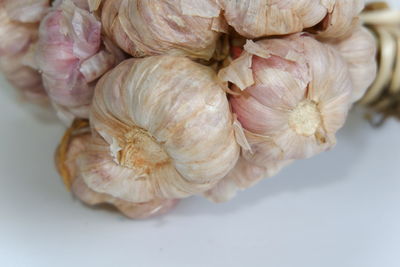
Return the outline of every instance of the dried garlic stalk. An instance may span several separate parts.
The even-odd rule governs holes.
[[[155,56],[142,59],[134,59],[126,60],[104,76],[97,84],[90,117],[93,135],[87,150],[79,159],[79,169],[81,177],[90,188],[100,193],[106,193],[123,200],[135,202],[143,202],[159,199],[181,198],[208,190],[227,174],[234,166],[239,154],[239,147],[236,142],[232,125],[233,121],[226,96],[214,72],[209,68],[193,62],[185,57]]]
[[[220,8],[211,0],[196,1],[194,0],[109,0],[104,2],[102,10],[102,22],[107,35],[111,37],[123,50],[135,57],[139,57],[164,54],[180,55],[209,60],[212,56],[216,46],[216,42],[220,34],[217,31],[223,30],[223,22],[220,16]],[[96,6],[97,2],[92,4]]]
[[[123,54],[113,47],[112,43],[106,40],[101,41],[101,24],[95,17],[86,10],[80,8],[73,2],[69,0],[65,0],[46,16],[41,23],[39,33],[39,40],[36,55],[36,61],[41,72],[45,88],[57,111],[60,118],[68,124],[75,117],[84,118],[88,118],[88,109],[92,99],[94,87],[94,82],[103,74],[122,60]]]

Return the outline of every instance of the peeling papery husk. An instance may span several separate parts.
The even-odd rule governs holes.
[[[283,35],[301,32],[306,29],[310,29],[317,32],[325,38],[336,37],[338,38],[344,36],[347,32],[358,20],[357,16],[361,11],[364,5],[364,0],[283,0],[279,1],[273,0],[254,0],[250,1],[242,0],[238,1],[224,0],[215,0],[224,11],[224,16],[229,24],[239,33],[243,36],[249,38],[256,38],[275,35]]]
[[[351,35],[347,38],[333,44],[339,51],[348,64],[351,77],[354,89],[353,94],[353,102],[357,101],[362,97],[373,82],[375,80],[377,72],[377,64],[376,59],[377,47],[375,39],[371,32],[364,27],[360,26],[355,28]]]
[[[220,35],[217,31],[224,31],[224,22],[220,16],[220,8],[211,0],[205,0],[201,1],[193,0],[105,0],[103,5],[102,12],[102,22],[106,33],[111,38],[126,52],[135,57],[166,54],[187,56],[193,58],[210,59],[214,52],[217,40]]]
[[[232,125],[233,121],[226,96],[214,72],[209,68],[193,62],[187,58],[170,56],[155,56],[142,59],[132,59],[124,61],[101,79],[96,88],[90,118],[93,130],[93,137],[86,152],[79,160],[79,168],[82,178],[89,187],[100,193],[106,193],[118,198],[133,202],[144,202],[159,198],[163,199],[180,198],[201,193],[211,188],[233,168],[239,155],[239,146],[236,142]]]
[[[264,40],[256,42],[248,41],[244,47],[244,52],[226,68],[221,70],[219,75],[222,80],[231,82],[234,90],[242,93],[238,96],[231,96],[230,100],[233,110],[244,129],[244,132],[251,150],[243,153],[245,158],[262,166],[263,163],[309,158],[332,147],[336,143],[335,134],[344,124],[350,106],[353,89],[349,74],[348,66],[336,50],[328,45],[323,44],[304,34],[297,34],[285,38]]]
[[[86,145],[90,142],[91,134],[79,127],[87,125],[83,122],[76,122],[73,127],[77,129],[68,129],[73,131],[69,133],[69,134],[65,144],[67,147],[62,151],[57,151],[66,154],[62,157],[58,156],[57,159],[58,160],[57,165],[58,165],[62,175],[67,176],[70,181],[68,182],[72,184],[72,192],[79,200],[88,205],[93,206],[104,204],[109,204],[117,209],[126,216],[133,219],[141,219],[155,216],[163,214],[175,207],[179,200],[155,200],[143,203],[134,203],[121,200],[106,194],[98,193],[90,189],[78,175],[76,163],[77,159],[86,148]],[[63,172],[60,169],[65,168]]]
[[[81,118],[88,118],[89,114],[88,110],[92,100],[93,92],[96,80],[100,77],[107,71],[123,59],[122,52],[119,52],[117,48],[113,48],[111,42],[106,39],[101,40],[101,25],[94,15],[89,13],[87,10],[79,8],[73,1],[66,0],[61,3],[57,4],[55,9],[46,16],[41,23],[39,33],[39,41],[37,46],[36,59],[38,67],[42,74],[44,86],[58,113],[63,115],[59,118],[62,118],[68,123],[76,117]]]
[[[280,170],[292,161],[271,162],[266,164],[262,167],[258,166],[247,160],[241,156],[238,161],[235,167],[214,187],[203,194],[206,198],[214,202],[225,202],[230,200],[235,197],[238,191],[246,189],[253,186],[263,179],[276,175]]]

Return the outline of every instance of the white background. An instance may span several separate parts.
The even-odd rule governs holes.
[[[89,209],[73,199],[65,189],[54,168],[53,152],[64,130],[59,124],[38,122],[31,114],[29,107],[18,104],[5,82],[1,79],[0,104],[0,266],[58,267],[85,266],[146,266],[208,266],[334,267],[400,267],[400,122],[391,121],[380,129],[372,129],[362,117],[363,111],[353,111],[346,126],[339,134],[337,147],[332,151],[310,160],[298,162],[284,170],[276,177],[263,181],[255,187],[241,193],[232,202],[215,205],[198,196],[185,200],[169,215],[151,220],[132,221],[112,212]]]

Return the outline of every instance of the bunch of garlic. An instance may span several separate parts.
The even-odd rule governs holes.
[[[81,118],[88,118],[88,111],[92,100],[95,81],[102,75],[122,60],[124,56],[111,42],[106,39],[101,40],[101,24],[92,13],[91,15],[88,10],[82,9],[83,5],[78,1],[67,0],[54,3],[53,8],[41,22],[39,32],[39,37],[36,55],[36,62],[41,73],[45,89],[61,119],[68,124],[76,117]]]
[[[46,94],[43,88],[41,79],[39,74],[35,69],[35,63],[32,58],[33,56],[33,48],[37,40],[38,28],[38,23],[49,9],[49,1],[45,0],[18,1],[8,0],[4,0],[0,2],[0,69],[4,74],[7,79],[15,88],[19,89],[24,97],[31,101],[42,104],[47,102]]]
[[[84,128],[76,131],[77,119],[67,131],[58,151],[57,161],[60,173],[77,198],[89,205],[104,203],[111,204],[130,218],[143,218],[163,213],[174,207],[179,200],[194,195],[201,195],[216,202],[227,201],[239,190],[252,186],[264,178],[272,176],[293,161],[309,158],[332,148],[336,142],[335,134],[343,125],[353,103],[361,97],[375,76],[376,64],[374,60],[375,44],[371,36],[359,23],[358,15],[364,4],[362,0],[238,0],[56,0],[40,24],[39,39],[31,65],[37,64],[50,99],[63,121],[71,121],[75,118],[89,119]],[[20,13],[12,13],[14,17],[19,17]]]

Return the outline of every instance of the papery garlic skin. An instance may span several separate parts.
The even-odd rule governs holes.
[[[65,163],[68,169],[68,172],[73,180],[72,187],[72,192],[79,200],[88,205],[109,204],[114,206],[126,216],[133,219],[140,219],[152,217],[166,213],[176,206],[178,200],[170,199],[172,200],[155,200],[143,203],[134,203],[121,200],[106,194],[97,193],[89,188],[78,174],[76,163],[77,159],[86,148],[86,144],[89,143],[91,137],[90,134],[82,134],[73,138],[69,146]]]
[[[323,44],[304,34],[297,34],[285,38],[264,40],[256,42],[248,41],[241,56],[232,62],[230,66],[220,71],[219,76],[223,80],[232,82],[237,91],[242,91],[239,96],[232,96],[230,100],[233,110],[244,129],[247,140],[251,149],[244,152],[244,157],[259,165],[263,163],[308,158],[328,149],[336,143],[335,134],[344,124],[350,106],[353,89],[347,65],[337,51],[328,45]]]
[[[356,28],[348,38],[338,41],[332,43],[339,51],[348,64],[351,77],[354,89],[352,98],[353,102],[358,101],[365,93],[376,77],[377,71],[377,64],[376,59],[377,47],[375,39],[371,32],[364,27],[360,26]]]
[[[275,175],[284,167],[290,163],[290,161],[271,162],[262,166],[258,166],[250,161],[241,156],[238,161],[235,167],[214,187],[203,194],[206,198],[216,203],[228,201],[235,197],[238,191],[246,189],[253,186],[260,181],[265,178],[271,177]]]
[[[24,23],[38,23],[45,15],[48,11],[49,7],[49,0],[3,0],[6,11],[10,19],[14,21],[18,21]]]
[[[105,72],[111,68],[121,60],[121,55],[115,55],[109,48],[110,45],[104,45],[101,41],[101,24],[95,17],[86,10],[79,8],[71,0],[66,0],[61,3],[43,19],[40,26],[38,47],[36,57],[37,64],[42,74],[43,82],[47,92],[57,110],[64,112],[69,113],[71,118],[77,117],[84,118],[88,117],[88,110],[92,99],[94,87],[93,82]]]
[[[42,80],[40,74],[34,69],[28,66],[24,62],[24,55],[15,55],[11,56],[4,56],[0,58],[0,70],[5,76],[10,84],[21,91],[23,97],[32,102],[39,104],[47,104],[48,99],[45,91],[43,87]]]
[[[19,53],[27,49],[32,42],[36,39],[37,31],[36,27],[30,25],[26,25],[20,24],[16,22],[11,21],[4,7],[0,7],[0,38],[1,36],[0,45],[0,56],[7,55],[14,55]]]
[[[35,69],[35,64],[32,59],[35,44],[37,40],[38,26],[35,22],[38,22],[48,9],[48,1],[37,0],[27,1],[19,1],[21,0],[11,1],[0,1],[0,69],[11,84],[22,93],[22,97],[32,102],[39,104],[43,104],[47,103],[47,96],[42,84],[41,76]]]
[[[224,11],[224,15],[228,23],[241,35],[248,38],[255,38],[276,35],[282,35],[301,32],[306,29],[314,27],[321,23],[323,23],[320,33],[325,37],[340,37],[345,33],[353,22],[354,18],[359,14],[364,4],[364,0],[254,0],[250,1],[244,0],[235,1],[229,0],[215,0]]]
[[[239,155],[239,146],[236,142],[232,125],[233,120],[226,94],[212,69],[193,62],[187,58],[170,56],[155,56],[142,59],[134,59],[126,60],[104,76],[97,84],[90,117],[93,130],[93,137],[87,151],[79,160],[80,173],[86,184],[95,191],[108,194],[127,201],[142,202],[158,199],[182,198],[203,192],[211,188],[233,168]]]
[[[210,59],[214,52],[217,40],[220,34],[217,31],[221,29],[222,19],[219,17],[220,11],[219,7],[211,0],[193,1],[195,0],[108,0],[104,2],[102,10],[102,22],[106,33],[126,52],[135,57],[140,57],[165,54],[187,56],[193,58]]]
[[[346,38],[351,34],[354,29],[359,26],[360,22],[359,15],[363,9],[365,5],[365,0],[330,0],[328,9],[328,13],[324,20],[318,25],[317,29],[315,29],[319,37],[323,39],[329,39],[334,40]]]

